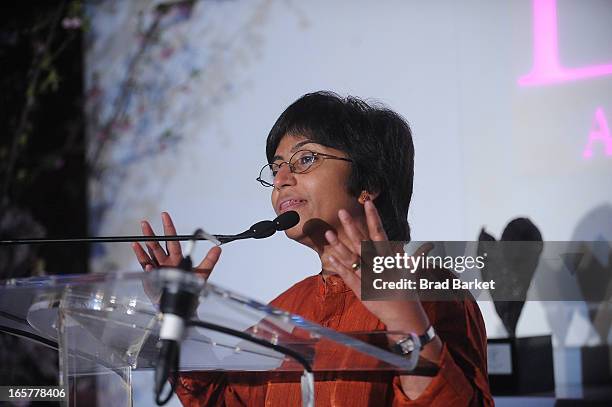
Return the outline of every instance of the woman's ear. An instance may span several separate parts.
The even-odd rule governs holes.
[[[363,190],[360,195],[358,199],[359,203],[363,205],[364,205],[366,201],[370,200],[374,200],[379,196],[379,192],[371,192],[364,190]]]

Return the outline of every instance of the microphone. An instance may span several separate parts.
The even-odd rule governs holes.
[[[300,220],[299,214],[295,211],[287,211],[278,216],[274,221],[275,229],[277,231],[283,231],[291,228],[298,224]]]
[[[248,230],[236,235],[215,235],[209,234],[200,229],[195,234],[191,235],[157,236],[110,236],[79,238],[35,238],[13,239],[0,240],[0,245],[29,244],[70,243],[116,242],[176,241],[207,240],[219,245],[236,240],[252,238],[259,239],[265,238],[272,235],[277,231],[282,231],[290,228],[298,224],[300,219],[298,213],[294,211],[288,211],[283,213],[273,220],[267,220],[258,222],[251,226]]]
[[[164,405],[170,400],[177,384],[180,358],[180,343],[183,338],[186,327],[186,321],[190,320],[195,310],[198,299],[198,293],[183,288],[175,283],[163,288],[160,303],[160,312],[162,316],[158,345],[159,353],[154,375],[155,399],[157,405]],[[300,219],[299,214],[294,211],[288,211],[280,215],[273,220],[266,220],[255,223],[248,230],[236,235],[212,235],[199,228],[192,235],[158,236],[118,236],[75,238],[32,238],[0,240],[0,245],[62,243],[121,242],[168,241],[190,241],[186,256],[181,261],[177,268],[187,272],[192,270],[191,254],[196,240],[207,240],[219,245],[236,240],[249,238],[260,239],[268,237],[279,231],[284,231],[298,224]],[[170,390],[166,396],[162,396],[164,385],[170,379]]]
[[[221,245],[236,240],[253,238],[258,239],[266,238],[272,235],[277,231],[284,231],[298,224],[300,219],[299,214],[295,211],[288,211],[283,213],[273,220],[260,221],[251,226],[249,229],[239,234],[233,235],[214,235]]]

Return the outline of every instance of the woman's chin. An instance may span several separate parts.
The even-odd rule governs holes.
[[[289,229],[285,230],[285,233],[288,238],[316,250],[317,248],[322,249],[327,243],[324,235],[327,230],[335,230],[330,224],[319,218],[315,218],[305,221],[301,220],[297,225]]]
[[[297,225],[289,229],[285,230],[285,233],[288,238],[292,240],[299,241],[304,238],[306,237],[302,230],[302,228],[300,224]]]

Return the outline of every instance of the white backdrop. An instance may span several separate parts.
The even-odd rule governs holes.
[[[237,233],[259,220],[274,217],[268,194],[254,179],[265,160],[265,137],[284,108],[304,93],[324,89],[381,101],[404,116],[412,126],[416,151],[415,188],[409,218],[415,240],[476,240],[482,226],[498,238],[510,219],[526,215],[539,227],[545,240],[612,238],[612,137],[608,153],[603,139],[593,143],[592,158],[583,157],[590,133],[605,135],[605,123],[612,123],[612,4],[610,0],[430,1],[311,1],[281,0],[197,2],[192,8],[175,7],[159,18],[156,34],[147,39],[147,28],[154,24],[157,1],[103,2],[88,5],[91,22],[86,54],[89,127],[92,151],[105,140],[101,156],[105,172],[91,184],[91,234],[140,234],[139,220],[149,218],[160,231],[159,212],[170,211],[180,233],[189,233],[200,226],[213,233]],[[227,246],[210,281],[266,302],[299,280],[321,270],[315,254],[279,234],[267,240],[238,242]],[[525,307],[516,333],[521,336],[554,332],[556,341],[569,345],[596,344],[599,340],[586,314],[585,303],[551,304],[530,301]],[[96,271],[139,268],[128,245],[107,245],[96,253],[91,263]],[[480,303],[490,337],[506,335],[490,303]],[[550,34],[546,21],[556,9],[558,52],[554,52],[554,41],[532,27],[536,15]],[[520,86],[519,79],[531,72],[536,81],[550,79],[553,83]],[[559,336],[553,327],[560,324],[570,326],[569,333]],[[586,72],[571,71],[586,66]]]

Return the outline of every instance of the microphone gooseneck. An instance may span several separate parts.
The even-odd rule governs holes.
[[[256,239],[266,238],[272,235],[276,232],[275,226],[273,221],[268,220],[264,220],[256,223],[257,224],[252,225],[249,231],[252,233],[252,237]]]

